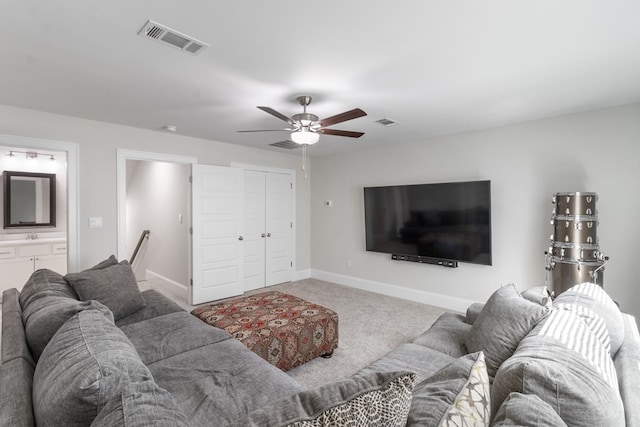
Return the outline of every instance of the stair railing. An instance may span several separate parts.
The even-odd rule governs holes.
[[[148,240],[150,234],[150,230],[143,230],[135,248],[133,254],[130,259],[130,265],[133,265],[133,263],[135,259],[144,240],[146,239]]]

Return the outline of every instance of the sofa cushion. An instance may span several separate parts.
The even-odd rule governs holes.
[[[120,393],[125,384],[132,382],[152,380],[152,376],[140,359],[135,349],[123,333],[102,312],[95,310],[86,310],[80,312],[67,321],[55,334],[43,352],[35,370],[33,384],[33,406],[36,424],[43,425],[85,426],[91,423],[103,406]]]
[[[171,395],[152,381],[127,383],[120,393],[108,402],[100,411],[90,427],[110,427],[114,426],[125,427],[145,427],[149,426],[160,427],[185,427],[189,425],[184,415]]]
[[[109,309],[105,306],[96,301],[80,301],[64,297],[54,296],[48,296],[32,301],[23,313],[23,319],[26,336],[33,357],[37,361],[47,344],[60,327],[69,319],[79,312],[85,310],[97,310],[101,312],[113,322],[113,315]]]
[[[28,304],[37,299],[46,296],[58,296],[70,298],[78,300],[78,296],[73,288],[65,281],[63,276],[51,270],[45,269],[40,269],[33,272],[25,284],[20,293],[19,300],[23,310],[27,308]]]
[[[90,268],[83,271],[95,270],[99,270],[119,264],[118,263],[117,258],[112,254],[106,259],[102,261]]]
[[[415,386],[413,394],[413,399],[408,419],[408,425],[417,426],[429,426],[488,425],[490,420],[490,385],[483,353],[479,352],[461,357],[443,368],[431,377],[426,379]]]
[[[400,346],[394,349],[377,360],[358,371],[357,375],[366,375],[377,372],[394,372],[400,370],[412,371],[416,373],[416,383],[420,382],[436,373],[439,370],[455,360],[455,358],[435,350],[418,344],[408,343]]]
[[[173,301],[154,289],[150,289],[142,292],[142,296],[145,302],[145,307],[117,320],[115,322],[118,327],[122,327],[128,325],[151,319],[171,313],[178,312],[187,312]]]
[[[493,377],[502,363],[511,356],[520,342],[533,328],[537,323],[548,315],[550,308],[528,301],[520,295],[513,284],[509,284],[502,287],[493,293],[485,305],[470,329],[466,337],[465,344],[469,352],[483,351],[486,359],[487,369],[489,376]]]
[[[504,362],[496,374],[492,389],[492,410],[496,412],[508,395],[513,392],[536,395],[551,406],[568,426],[602,425],[611,426],[624,425],[624,411],[618,388],[616,373],[613,363],[606,350],[578,315],[570,311],[554,309],[549,317],[538,325],[520,344],[513,356]]]
[[[460,357],[468,353],[464,343],[466,336],[472,326],[465,322],[465,317],[461,315],[452,313],[443,313],[433,324],[428,330],[414,340],[413,343],[427,347],[441,352],[453,357]]]
[[[575,286],[560,294],[554,301],[554,306],[565,305],[571,305],[584,309],[576,312],[580,315],[589,323],[588,319],[597,316],[602,318],[607,328],[611,354],[615,355],[624,339],[624,329],[622,315],[617,305],[608,295],[601,286],[593,283],[583,283]]]
[[[362,376],[356,375],[347,379],[311,390],[301,392],[257,410],[231,424],[238,427],[254,426],[259,427],[294,426],[298,427],[355,425],[360,426],[405,426],[411,402],[411,396],[414,384],[415,374],[408,372],[380,372]]]
[[[208,325],[192,315],[183,311],[168,314],[132,324],[120,328],[130,340],[138,352],[143,362],[147,365],[178,354],[207,345],[216,343],[224,340],[231,339],[231,335],[224,330]]]
[[[193,426],[224,425],[237,419],[256,409],[261,408],[287,396],[300,391],[304,388],[291,377],[252,352],[238,340],[229,339],[203,346],[157,361],[148,365],[157,384],[172,394]]]
[[[504,401],[498,410],[491,422],[491,427],[508,427],[512,426],[533,427],[566,427],[565,423],[548,403],[543,401],[535,395],[529,394],[524,394],[513,392]]]
[[[113,313],[114,319],[118,320],[132,313],[145,307],[146,303],[140,292],[135,276],[128,262],[124,260],[118,264],[96,270],[91,269],[76,273],[67,274],[64,277],[74,288],[81,300],[96,300],[107,306]]]

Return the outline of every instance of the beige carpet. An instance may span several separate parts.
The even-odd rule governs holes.
[[[276,290],[293,295],[324,306],[337,312],[339,316],[339,346],[331,359],[317,358],[287,373],[302,384],[310,388],[333,382],[351,375],[400,345],[412,341],[423,332],[446,310],[423,304],[355,289],[311,278],[299,281],[277,285],[250,293],[252,294],[266,290]],[[187,303],[186,290],[154,280],[139,283],[142,289],[154,288],[168,296],[189,311],[194,308]]]

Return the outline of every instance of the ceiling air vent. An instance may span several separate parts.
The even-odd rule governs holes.
[[[191,54],[195,55],[210,46],[209,45],[194,38],[183,34],[150,20],[146,22],[146,23],[138,33],[138,35],[155,40],[167,45],[174,47]]]
[[[399,122],[397,122],[391,119],[387,118],[384,118],[377,120],[374,122],[384,126],[391,126],[399,124]]]
[[[299,148],[302,146],[290,140],[286,140],[280,142],[269,144],[273,146],[286,149],[294,149]]]

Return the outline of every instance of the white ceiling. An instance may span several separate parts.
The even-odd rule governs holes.
[[[0,14],[0,103],[161,131],[164,125],[177,125],[178,134],[281,151],[267,145],[287,139],[288,132],[240,133],[236,130],[281,128],[285,123],[255,108],[259,105],[269,106],[289,116],[302,111],[294,97],[308,93],[315,98],[308,110],[322,118],[358,107],[369,115],[332,127],[366,132],[360,140],[322,135],[320,141],[308,151],[310,155],[323,155],[374,146],[424,140],[432,136],[490,127],[640,101],[640,0],[482,0],[406,0],[394,2],[377,0],[333,0],[318,2],[299,0],[241,0],[229,1],[193,0],[2,0]],[[212,45],[196,57],[136,34],[149,19]],[[384,117],[401,123],[387,128],[373,122]]]

